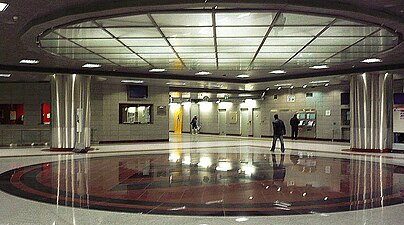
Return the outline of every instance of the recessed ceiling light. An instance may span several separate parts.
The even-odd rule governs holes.
[[[307,88],[307,84],[305,84],[301,87],[306,88]]]
[[[277,90],[281,90],[282,88],[283,87],[278,87]]]
[[[39,62],[39,60],[33,59],[23,59],[18,63],[23,64],[38,64]]]
[[[9,4],[7,3],[0,2],[0,10],[1,12],[6,10],[8,8]]]
[[[128,83],[141,84],[145,82],[142,80],[122,80],[121,83]]]
[[[157,73],[160,72],[165,72],[166,70],[167,69],[157,68],[152,68],[154,69],[150,69],[149,72]]]
[[[318,81],[312,81],[308,83],[315,84],[328,83],[329,83],[329,80],[322,80]]]
[[[264,90],[269,91],[271,89],[268,87]]]
[[[290,86],[293,84],[289,83],[285,83],[281,84],[276,84],[273,86],[278,87],[286,86]]]
[[[275,70],[268,73],[275,74],[283,74],[287,72],[284,70]]]
[[[81,67],[86,68],[98,68],[102,66],[99,64],[85,63],[87,64],[85,64]]]
[[[250,97],[254,95],[247,93],[243,93],[238,95],[240,97]]]
[[[0,77],[4,77],[7,78],[11,77],[11,74],[0,74]]]
[[[378,63],[382,62],[382,60],[378,58],[369,58],[364,60],[360,61],[363,63]]]
[[[245,222],[249,220],[248,218],[244,217],[240,218],[238,218],[234,221],[241,222]]]
[[[291,87],[290,85],[290,89],[293,89],[294,88],[293,84]]]
[[[327,83],[323,86],[328,87],[329,85],[329,83]]]
[[[201,71],[197,73],[194,74],[197,75],[209,75],[212,73],[205,71]]]
[[[187,83],[179,82],[169,82],[165,84],[169,85],[182,86],[183,86],[187,85],[185,84]]]
[[[247,78],[251,76],[247,74],[241,74],[236,76],[238,77],[236,78]]]
[[[327,65],[314,65],[316,66],[312,66],[308,68],[315,69],[326,69],[330,67]]]

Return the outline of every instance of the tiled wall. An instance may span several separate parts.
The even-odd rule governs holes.
[[[24,125],[0,125],[0,145],[19,144],[44,143],[50,141],[50,125],[41,124],[41,105],[44,103],[50,103],[50,87],[49,83],[0,83],[0,104],[24,104]]]
[[[273,114],[277,113],[281,115],[287,115],[287,118],[281,118],[285,123],[287,131],[287,136],[291,135],[289,120],[294,113],[306,109],[312,109],[316,110],[316,138],[327,139],[343,139],[341,121],[341,109],[350,107],[340,104],[340,94],[349,92],[349,85],[309,88],[305,89],[301,88],[276,90],[270,90],[265,99],[266,100],[258,100],[251,103],[205,103],[199,104],[200,122],[202,123],[201,130],[202,133],[219,133],[218,114],[218,109],[226,109],[226,134],[231,135],[241,135],[241,114],[240,109],[248,109],[248,120],[252,121],[253,108],[259,108],[261,111],[261,134],[264,136],[272,136],[272,126]],[[237,113],[237,123],[229,123],[230,113]],[[170,130],[173,131],[173,108],[171,105],[170,110]],[[287,102],[287,95],[295,95],[295,102]],[[308,92],[313,93],[313,97],[305,97]],[[250,126],[249,135],[253,135],[252,125]],[[188,112],[187,106],[181,106],[185,112]],[[330,110],[331,114],[326,116],[326,110]],[[274,95],[277,95],[277,99],[274,99]],[[197,104],[193,102],[193,107]],[[344,127],[344,129],[349,129],[349,127]],[[184,129],[185,133],[189,130]],[[335,129],[333,133],[333,125]],[[333,124],[335,121],[335,127]]]
[[[92,101],[91,103],[92,119],[91,117],[92,139],[93,142],[106,141],[127,141],[150,140],[168,140],[168,104],[169,94],[168,87],[161,87],[149,86],[148,89],[149,95],[147,99],[140,99],[133,101],[128,101],[127,96],[127,88],[125,85],[117,84],[108,84],[92,83],[91,90]],[[119,124],[119,103],[148,104],[153,104],[153,124]],[[167,112],[165,116],[157,116],[157,112],[156,108],[159,106],[166,106]]]

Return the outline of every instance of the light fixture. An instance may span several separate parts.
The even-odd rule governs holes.
[[[308,82],[311,84],[317,84],[328,83],[331,81],[327,80],[322,80],[318,81],[314,81]]]
[[[211,73],[207,71],[201,71],[197,73],[194,74],[197,75],[202,75],[200,76],[205,75],[210,75]]]
[[[244,217],[240,218],[238,218],[234,221],[239,222],[245,222],[249,220],[248,218]]]
[[[271,89],[268,87],[264,90],[269,91]]]
[[[275,74],[284,74],[287,72],[284,70],[275,70],[268,73]]]
[[[327,83],[323,86],[328,87],[329,85],[329,83]]]
[[[279,84],[273,85],[276,87],[290,86],[293,84],[289,83],[282,83],[284,84]]]
[[[278,87],[277,90],[281,90],[282,88],[283,87]]]
[[[236,76],[238,77],[236,78],[247,78],[251,76],[247,74],[241,74]]]
[[[8,8],[9,4],[8,3],[0,2],[0,12],[2,12],[6,10]]]
[[[238,95],[240,97],[250,97],[254,95],[247,93],[243,93]]]
[[[219,99],[215,102],[218,104],[222,101]]]
[[[327,65],[314,65],[316,66],[312,66],[308,68],[315,69],[326,69],[330,67]]]
[[[166,70],[167,69],[157,68],[152,68],[154,69],[150,69],[149,72],[156,73],[161,72],[165,72]]]
[[[11,77],[11,74],[0,74],[0,77],[8,78]]]
[[[378,63],[382,62],[382,60],[378,58],[369,58],[364,60],[360,61],[363,63]]]
[[[121,83],[128,83],[141,84],[145,82],[142,80],[121,80]]]
[[[39,60],[33,59],[23,59],[18,63],[23,64],[38,64],[39,62]]]
[[[301,87],[306,88],[307,88],[307,84],[305,84]]]
[[[293,89],[294,88],[293,84],[291,87],[290,85],[290,89]]]
[[[87,64],[85,64],[81,67],[86,68],[98,68],[102,66],[99,64],[85,63]]]
[[[180,86],[185,86],[186,84],[187,83],[179,82],[169,82],[165,84],[169,85]]]
[[[222,88],[224,85],[222,84],[206,84],[205,87]]]

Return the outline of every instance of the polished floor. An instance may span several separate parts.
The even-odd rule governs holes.
[[[101,145],[88,154],[61,154],[47,151],[42,148],[0,148],[0,224],[196,224],[326,224],[402,224],[404,207],[404,154],[355,154],[345,151],[349,146],[345,143],[294,141],[286,141],[286,154],[281,154],[278,148],[273,154],[268,150],[272,139],[267,139],[184,134],[180,135],[170,135],[170,143],[147,143],[128,145]]]

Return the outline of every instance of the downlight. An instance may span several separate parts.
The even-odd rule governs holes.
[[[102,65],[98,64],[87,63],[82,66],[84,68],[100,68],[101,66]]]
[[[360,61],[363,63],[369,63],[367,64],[374,63],[378,63],[382,62],[382,60],[378,58],[370,58]]]

